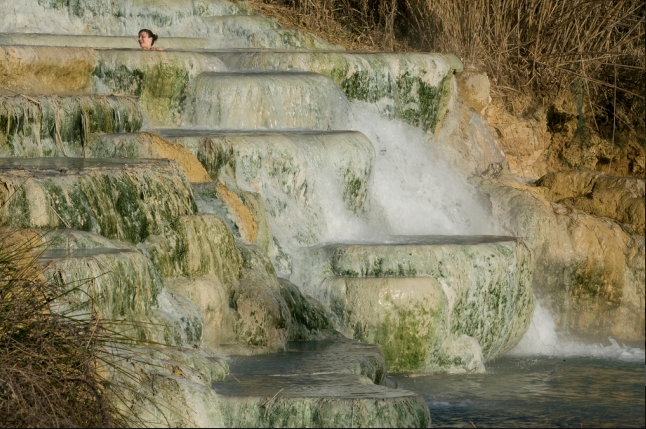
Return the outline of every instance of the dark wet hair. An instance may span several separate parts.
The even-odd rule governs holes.
[[[151,44],[151,46],[154,45],[155,41],[158,39],[158,35],[154,34],[151,30],[147,29],[141,29],[138,33],[139,35],[142,31],[143,32],[147,33],[148,37],[152,38],[153,40]]]

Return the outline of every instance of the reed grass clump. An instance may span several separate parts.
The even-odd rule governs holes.
[[[0,228],[0,427],[117,427],[126,425],[124,418],[114,405],[114,387],[106,379],[107,369],[113,362],[106,346],[115,340],[108,328],[91,310],[68,308],[61,304],[71,287],[46,281],[39,272],[36,263],[42,244],[42,238],[36,234],[8,228]]]
[[[619,129],[632,130],[643,136],[645,111],[644,107],[645,79],[645,33],[643,0],[345,0],[252,0],[252,6],[278,18],[282,23],[307,30],[354,50],[421,51],[446,52],[456,54],[465,64],[487,72],[498,95],[508,98],[520,93],[542,98],[549,98],[564,90],[585,98],[585,108],[589,112],[586,123],[606,138],[611,138]]]

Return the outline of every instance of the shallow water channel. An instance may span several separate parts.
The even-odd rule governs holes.
[[[645,407],[644,390],[645,374],[643,361],[613,359],[593,357],[524,357],[509,357],[505,356],[487,364],[487,374],[440,374],[416,377],[394,375],[400,388],[416,392],[424,397],[430,410],[433,427],[645,427]]]

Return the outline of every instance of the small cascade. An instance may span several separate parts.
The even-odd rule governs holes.
[[[217,54],[227,67],[234,70],[299,71],[310,71],[326,75],[335,81],[349,100],[366,102],[369,107],[387,118],[399,118],[414,126],[433,131],[446,112],[451,95],[451,78],[454,71],[460,72],[463,66],[453,55],[433,54],[409,54],[325,52],[283,52],[261,51],[259,52],[225,52]]]
[[[530,325],[526,333],[516,347],[508,355],[525,357],[538,356],[571,357],[581,356],[639,362],[644,361],[645,354],[644,349],[619,343],[610,336],[607,344],[593,343],[588,343],[570,338],[564,333],[559,332],[553,317],[549,310],[538,302],[534,311]]]
[[[374,150],[369,140],[361,133],[350,131],[251,131],[241,132],[196,130],[160,130],[161,135],[190,149],[203,164],[212,177],[249,191],[261,194],[277,246],[291,249],[311,245],[341,237],[357,237],[363,226],[357,216],[367,212],[366,200],[374,156]],[[273,263],[281,276],[290,276],[291,255],[280,256],[275,254]]]

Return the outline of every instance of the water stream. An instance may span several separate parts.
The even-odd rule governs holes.
[[[434,427],[644,427],[645,420],[644,397],[644,349],[619,343],[610,337],[605,343],[589,343],[571,339],[558,331],[550,312],[538,303],[529,330],[517,347],[507,354],[487,364],[487,373],[462,375],[436,374],[431,376],[411,377],[401,374],[394,376],[401,388],[414,391],[424,396],[431,414]]]
[[[443,374],[413,378],[396,376],[400,387],[423,395],[429,407],[434,427],[644,427],[644,368],[642,363],[604,358],[582,357],[528,356],[524,357],[504,357],[488,364],[486,374],[451,375]]]

